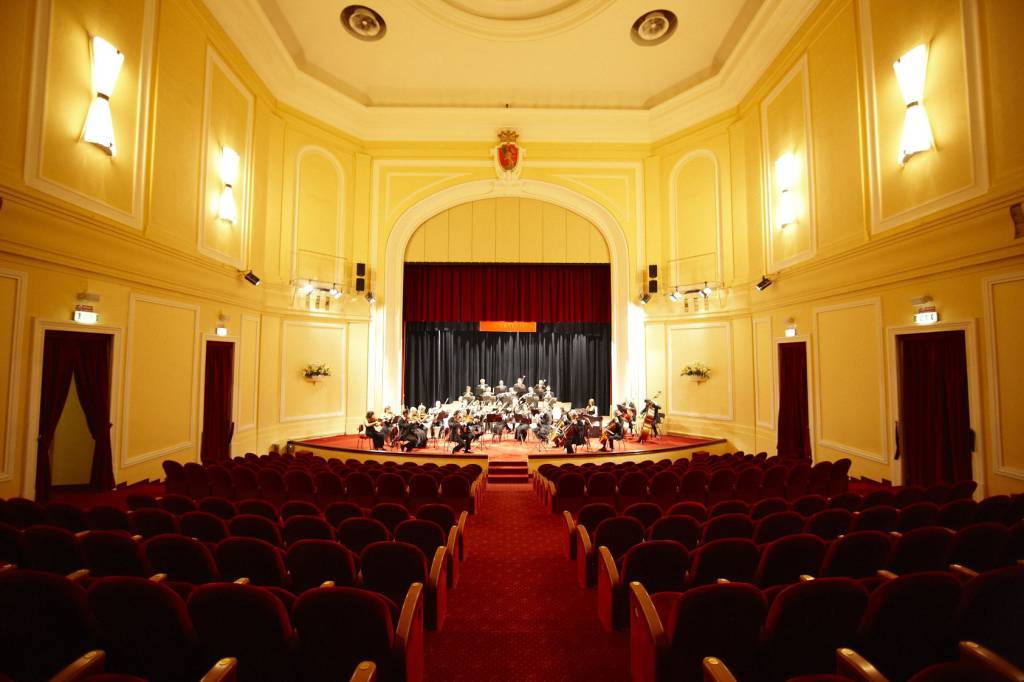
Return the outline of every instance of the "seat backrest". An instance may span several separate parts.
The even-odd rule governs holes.
[[[219,517],[204,511],[194,511],[183,514],[179,519],[179,526],[183,534],[201,541],[215,543],[227,537],[230,533],[227,523]]]
[[[1009,538],[1009,531],[1003,524],[994,522],[984,522],[967,526],[957,531],[954,537],[950,558],[950,562],[966,566],[977,572],[986,572],[1000,567],[1003,563],[1004,551]]]
[[[608,497],[616,495],[616,480],[613,474],[606,472],[599,472],[594,474],[587,480],[586,493],[588,498],[595,497]]]
[[[303,470],[297,469],[291,469],[286,472],[284,477],[286,489],[290,499],[297,500],[313,501],[315,498],[314,494],[315,490],[313,480],[310,474]]]
[[[689,516],[700,522],[706,521],[708,511],[703,503],[695,501],[683,501],[672,505],[667,511],[665,515],[682,515]]]
[[[903,507],[900,511],[899,517],[897,525],[897,529],[902,532],[937,524],[939,515],[939,508],[935,503],[924,501],[909,504]]]
[[[431,559],[439,546],[446,546],[446,534],[440,526],[432,521],[416,519],[407,519],[397,525],[394,532],[394,539],[399,542],[409,543],[419,548],[427,559]]]
[[[780,497],[767,497],[756,502],[751,509],[750,514],[752,520],[758,520],[770,514],[788,510],[788,504],[784,498]]]
[[[188,490],[188,485],[183,466],[179,462],[172,460],[164,460],[162,463],[162,468],[165,474],[165,488],[167,494],[186,494]]]
[[[235,494],[237,499],[245,499],[254,497],[259,494],[259,485],[256,472],[246,466],[236,466],[231,469],[231,476]]]
[[[439,492],[437,479],[428,474],[419,473],[421,474],[414,474],[409,480],[409,493],[410,497],[435,499],[439,496]]]
[[[404,542],[375,542],[366,546],[360,554],[360,565],[364,588],[384,595],[397,604],[401,604],[411,584],[415,582],[427,584],[428,570],[428,559],[418,547]]]
[[[889,506],[896,506],[896,492],[889,488],[882,488],[870,492],[863,497],[863,508],[866,509],[873,507],[882,505]]]
[[[804,531],[818,536],[825,540],[832,540],[848,532],[853,522],[854,517],[850,511],[840,508],[824,509],[807,519]]]
[[[455,511],[449,506],[445,504],[433,503],[420,506],[416,513],[415,518],[434,522],[439,525],[446,534],[452,526],[456,525],[457,519]]]
[[[629,548],[643,541],[645,532],[643,525],[636,518],[621,516],[616,516],[601,521],[593,531],[592,540],[594,547],[606,546],[613,558],[619,559]]]
[[[783,511],[770,514],[759,520],[754,530],[753,537],[754,542],[758,544],[768,543],[783,537],[801,533],[805,525],[805,517],[794,511]]]
[[[90,571],[90,575],[95,577],[118,576],[130,576],[147,578],[153,573],[141,544],[131,537],[118,531],[88,531],[78,539],[86,560],[86,565]]]
[[[404,499],[406,495],[406,488],[405,479],[401,476],[395,473],[382,473],[376,480],[376,493],[380,498],[399,499]]]
[[[1020,647],[1024,636],[1024,566],[1016,565],[993,570],[979,575],[966,583],[956,616],[956,637],[958,641],[969,640],[988,647],[1020,668],[1024,668],[1024,647]]]
[[[866,507],[857,515],[854,524],[854,530],[876,530],[884,532],[890,532],[895,530],[898,523],[899,514],[899,510],[893,506],[885,505],[876,505],[878,506]]]
[[[712,518],[726,514],[737,513],[748,515],[750,514],[750,507],[748,503],[742,500],[735,499],[720,501],[712,505],[708,512],[708,518]]]
[[[653,496],[666,496],[673,497],[677,493],[679,481],[678,476],[671,471],[665,470],[657,472],[650,480],[649,485],[650,494]]]
[[[87,605],[85,591],[66,577],[30,570],[10,570],[0,572],[0,673],[14,680],[46,680],[96,645],[96,625]]]
[[[942,527],[930,526],[906,532],[896,539],[887,562],[887,568],[900,575],[923,571],[935,571],[947,569],[953,544],[954,532]]]
[[[229,520],[238,514],[238,510],[234,503],[229,500],[222,497],[209,496],[200,500],[198,504],[198,510],[213,514],[224,520]]]
[[[652,540],[635,545],[625,552],[621,561],[622,568],[621,572],[623,584],[637,581],[641,583],[650,595],[659,592],[681,592],[685,590],[686,573],[690,563],[689,551],[685,546],[672,540]]]
[[[184,602],[178,594],[166,585],[138,577],[106,577],[94,582],[87,593],[88,603],[97,621],[108,668],[141,677],[154,682],[171,682],[196,676],[195,657],[198,639]]]
[[[970,499],[973,495],[977,488],[977,482],[970,480],[957,482],[953,485],[951,490],[950,497],[951,500],[962,499]]]
[[[738,679],[755,679],[758,639],[767,611],[766,599],[756,587],[746,584],[731,583],[710,585],[692,588],[683,594],[676,602],[665,628],[670,644],[668,674],[665,679],[701,681],[701,664],[705,657],[711,656],[721,659]]]
[[[803,574],[814,575],[819,574],[826,547],[825,541],[815,535],[807,534],[797,534],[779,538],[763,547],[755,579],[756,583],[763,588],[797,582]]]
[[[859,582],[846,578],[819,578],[812,581],[795,583],[781,591],[772,602],[764,625],[762,645],[766,678],[783,680],[798,676],[834,671],[836,648],[854,646],[857,630],[868,601],[868,592]]]
[[[703,526],[702,543],[705,543],[724,538],[752,538],[754,526],[749,516],[744,514],[725,514],[708,520]]]
[[[159,506],[164,509],[175,515],[179,515],[189,511],[195,511],[197,508],[196,503],[190,498],[180,494],[168,494],[158,499]]]
[[[306,539],[297,541],[289,546],[286,558],[286,564],[292,580],[293,590],[297,593],[320,586],[324,581],[332,581],[338,586],[350,586],[355,584],[356,572],[354,555],[342,545],[328,540]]]
[[[394,635],[390,606],[385,597],[366,590],[349,587],[337,586],[310,590],[299,597],[294,606],[293,621],[301,635],[299,647],[299,666],[302,679],[307,682],[327,682],[339,679],[339,671],[352,671],[361,661],[370,660],[376,664],[378,679],[398,679],[399,673],[392,654]]]
[[[334,530],[328,522],[319,516],[309,516],[299,515],[288,518],[284,523],[282,533],[286,546],[304,539],[313,539],[334,540]]]
[[[179,533],[179,522],[177,517],[164,509],[147,507],[134,510],[131,517],[135,532],[147,538],[166,533]]]
[[[22,544],[25,567],[30,569],[65,575],[85,567],[85,559],[75,536],[69,531],[55,526],[35,525],[22,531]]]
[[[822,563],[821,575],[825,577],[837,577],[862,578],[874,576],[878,570],[884,568],[893,543],[890,535],[880,531],[869,530],[849,533],[833,541],[829,546]]]
[[[360,517],[344,519],[337,527],[337,541],[357,555],[361,553],[364,548],[371,543],[385,541],[390,538],[390,533],[387,527],[379,521],[374,519]]]
[[[50,502],[45,505],[46,513],[46,523],[58,526],[75,533],[85,530],[87,527],[85,516],[79,508],[69,504],[56,502]]]
[[[145,508],[160,508],[157,499],[150,494],[137,492],[127,494],[125,500],[127,505],[130,510],[137,510]]]
[[[379,521],[385,525],[392,534],[399,523],[410,518],[410,514],[408,510],[405,506],[391,502],[383,502],[377,504],[370,510],[369,517]]]
[[[183,582],[196,585],[219,580],[220,576],[212,553],[202,542],[189,537],[168,534],[155,536],[144,543],[144,549],[153,571],[167,574],[168,580]]]
[[[900,508],[923,501],[925,492],[924,487],[908,485],[901,488],[896,491],[896,500],[895,505]]]
[[[649,528],[655,521],[661,517],[661,509],[658,505],[648,502],[638,502],[627,507],[622,513],[623,516],[635,518],[641,522],[645,529]]]
[[[279,547],[284,545],[277,524],[261,516],[250,514],[240,514],[229,521],[228,526],[232,535],[239,537],[257,538]]]
[[[0,564],[6,564],[23,565],[23,554],[20,530],[8,523],[0,522]]]
[[[906,679],[929,664],[955,658],[954,616],[962,591],[959,581],[949,573],[934,571],[901,576],[879,586],[872,592],[859,629],[857,650],[876,666],[881,673],[890,679]]]
[[[296,679],[293,655],[295,637],[285,605],[270,592],[254,585],[242,585],[231,583],[215,583],[198,587],[189,596],[188,609],[201,643],[205,659],[211,661],[226,657],[236,658],[238,663],[238,679],[245,680],[290,682]]]
[[[359,506],[349,502],[342,502],[340,501],[329,504],[324,511],[324,517],[333,527],[337,527],[344,519],[351,518],[358,518],[363,516],[363,511]]]
[[[757,547],[752,540],[743,538],[727,538],[706,543],[700,546],[692,557],[690,581],[694,585],[705,585],[713,583],[720,578],[736,582],[753,582],[760,555]]]
[[[814,464],[811,469],[809,483],[809,488],[811,493],[824,496],[828,496],[830,492],[830,483],[833,465],[832,461],[824,460]]]
[[[695,549],[699,541],[701,528],[697,520],[689,516],[675,515],[667,515],[658,519],[648,530],[648,539],[653,540],[672,540],[684,545],[689,551]]]
[[[859,494],[851,492],[843,492],[832,497],[829,501],[828,508],[840,508],[845,509],[851,512],[856,512],[861,509],[862,499]]]
[[[133,531],[133,527],[130,518],[124,510],[108,505],[99,505],[88,509],[85,513],[86,521],[89,528],[95,530],[121,530],[129,533]]]
[[[281,519],[286,520],[291,517],[300,515],[307,516],[317,516],[321,513],[316,505],[306,500],[290,500],[281,505],[279,512]]]
[[[555,484],[555,495],[561,497],[583,497],[587,483],[581,474],[573,473],[568,473],[560,476]]]
[[[789,508],[805,517],[808,517],[816,513],[825,509],[828,505],[828,501],[824,496],[817,494],[808,494],[800,497],[792,501]]]
[[[237,503],[238,509],[241,514],[249,514],[261,516],[275,523],[279,520],[279,516],[275,506],[266,500],[258,499],[245,499]]]
[[[467,477],[456,474],[448,474],[443,477],[440,482],[440,496],[444,499],[459,499],[469,497],[472,483]]]
[[[975,516],[977,503],[972,499],[955,499],[943,505],[939,511],[938,524],[956,530],[963,527],[971,523]]]
[[[287,586],[288,580],[286,569],[281,551],[276,547],[265,541],[250,537],[229,537],[217,544],[213,553],[223,579],[232,581],[244,577],[249,578],[251,584],[283,587]]]
[[[974,521],[979,522],[993,521],[1002,522],[1006,514],[1010,507],[1011,501],[1009,495],[996,495],[984,499],[979,502],[977,506]]]
[[[737,475],[731,468],[725,468],[714,471],[708,481],[708,491],[728,491],[733,489],[736,483]]]

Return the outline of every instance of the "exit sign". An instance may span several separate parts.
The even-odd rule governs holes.
[[[914,316],[914,323],[920,325],[926,325],[938,323],[939,318],[938,313],[934,306],[929,306],[931,307],[920,308]]]

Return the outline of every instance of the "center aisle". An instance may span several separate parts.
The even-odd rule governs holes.
[[[565,530],[561,517],[545,511],[528,484],[491,485],[484,495],[481,512],[470,518],[467,531],[467,559],[457,588],[449,594],[448,613],[442,633],[426,633],[426,682],[463,681],[620,681],[629,680],[628,633],[605,633],[596,614],[596,590],[583,590],[576,582],[574,565],[565,558]]]

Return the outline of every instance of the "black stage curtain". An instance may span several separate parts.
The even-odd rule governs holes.
[[[500,379],[510,386],[518,376],[525,376],[528,386],[536,383],[537,379],[546,379],[559,399],[580,407],[593,397],[604,412],[611,404],[611,343],[610,324],[565,323],[538,323],[536,333],[480,332],[478,323],[454,322],[405,322],[404,378],[405,403],[409,405],[432,405],[434,400],[454,399],[462,395],[467,384],[474,385],[483,377],[494,387]]]
[[[611,318],[610,269],[609,264],[463,263],[406,263],[404,274],[403,318],[405,322],[437,321],[450,322],[506,321],[596,323],[609,323]]]

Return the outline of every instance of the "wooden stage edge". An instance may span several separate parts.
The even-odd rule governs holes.
[[[706,450],[714,454],[732,451],[726,438],[716,438],[686,434],[672,434],[689,437],[702,438],[701,442],[687,445],[641,450],[617,450],[607,453],[587,452],[570,455],[563,452],[547,452],[541,453],[529,448],[512,456],[517,458],[526,455],[530,472],[535,471],[541,464],[549,463],[557,465],[568,462],[579,464],[590,462],[599,463],[609,461],[614,462],[677,459],[689,456],[695,450]],[[386,461],[447,464],[448,463],[465,464],[474,463],[486,468],[490,457],[500,461],[506,452],[489,455],[483,452],[469,455],[448,455],[437,453],[408,454],[395,450],[377,451],[318,444],[309,441],[342,434],[327,434],[306,439],[288,440],[287,445],[299,449],[310,451],[328,458],[343,456],[347,459]]]

